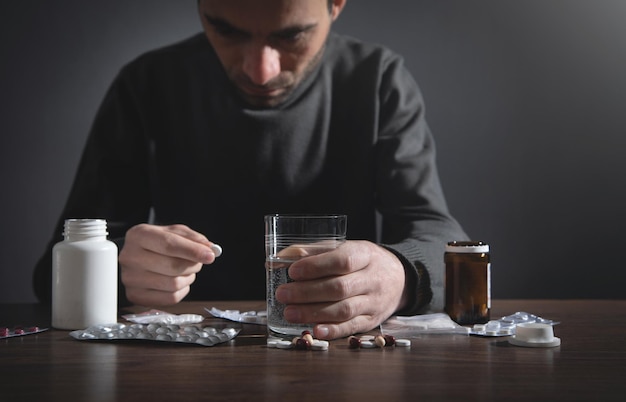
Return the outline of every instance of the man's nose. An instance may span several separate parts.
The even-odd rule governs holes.
[[[280,73],[280,55],[277,50],[267,45],[257,46],[252,45],[245,52],[243,64],[243,71],[250,79],[254,84],[261,85],[265,85]]]

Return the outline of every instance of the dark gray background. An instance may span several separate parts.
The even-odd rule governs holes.
[[[626,137],[626,2],[622,0],[476,0],[351,0],[334,29],[367,40],[382,43],[404,55],[426,98],[427,118],[437,140],[440,172],[450,208],[473,238],[489,242],[492,248],[494,298],[624,298],[625,268],[622,261],[626,159],[622,155]],[[0,302],[26,302],[35,300],[30,287],[31,270],[42,252],[67,195],[93,116],[110,82],[121,66],[143,51],[184,38],[200,29],[194,0],[123,1],[37,0],[0,3],[0,180],[2,191],[0,198]]]

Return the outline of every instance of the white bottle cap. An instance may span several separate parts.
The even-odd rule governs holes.
[[[455,241],[453,242],[449,242],[445,247],[445,252],[462,253],[489,253],[489,245],[481,241]]]
[[[524,323],[516,325],[516,333],[508,342],[516,346],[529,347],[555,347],[561,344],[560,338],[554,337],[552,325],[539,323]]]

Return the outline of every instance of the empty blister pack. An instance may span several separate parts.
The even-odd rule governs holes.
[[[132,324],[128,325],[120,323],[93,326],[83,330],[78,330],[70,332],[71,336],[78,340],[144,340],[164,342],[186,343],[196,344],[206,346],[213,346],[234,339],[240,331],[240,329],[229,327],[221,329],[191,325],[180,326],[178,325],[157,323],[145,324]]]
[[[470,330],[470,335],[485,336],[497,337],[498,336],[510,336],[515,334],[516,326],[523,323],[537,323],[555,325],[559,323],[530,313],[524,312],[517,312],[511,315],[504,316],[497,320],[492,320],[484,324],[475,324]]]
[[[215,317],[243,323],[251,324],[266,325],[267,323],[267,311],[247,311],[242,313],[238,310],[222,310],[212,307],[211,309],[205,308],[208,313]]]

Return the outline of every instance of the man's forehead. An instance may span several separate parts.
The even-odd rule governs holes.
[[[328,15],[327,0],[200,0],[200,11],[207,17],[225,22],[238,29],[253,33],[269,33],[297,26],[305,26],[315,24],[323,17]]]

